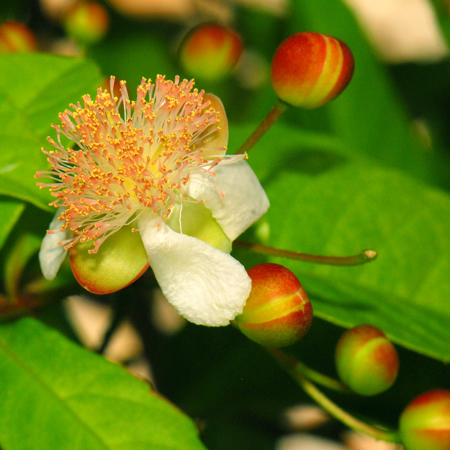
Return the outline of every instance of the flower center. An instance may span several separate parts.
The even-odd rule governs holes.
[[[130,101],[124,81],[120,83],[120,100],[100,88],[94,101],[88,94],[82,98],[83,104],[71,105],[72,109],[60,114],[61,125],[54,126],[57,132],[57,143],[52,138],[48,139],[56,150],[44,151],[51,165],[51,171],[36,173],[37,177],[47,176],[55,181],[51,184],[37,183],[41,187],[48,187],[56,200],[49,204],[58,207],[66,207],[60,219],[63,223],[60,230],[72,230],[72,238],[61,243],[67,250],[79,241],[94,240],[94,254],[108,236],[137,219],[144,209],[150,209],[163,220],[167,220],[174,204],[186,201],[183,189],[193,173],[208,172],[221,161],[226,149],[222,147],[205,151],[202,146],[218,131],[219,114],[203,97],[204,91],[193,90],[194,82],[182,81],[177,77],[174,82],[165,80],[164,76],[158,76],[154,85],[144,79],[138,87],[136,101]],[[74,142],[78,148],[64,148],[59,137],[61,133]],[[111,93],[116,81],[111,77]]]

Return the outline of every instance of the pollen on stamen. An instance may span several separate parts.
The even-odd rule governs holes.
[[[210,101],[203,99],[204,92],[194,89],[194,80],[166,80],[164,76],[157,76],[154,84],[143,78],[137,89],[135,102],[129,99],[125,81],[121,81],[114,95],[115,78],[111,76],[110,85],[111,93],[99,88],[94,100],[88,95],[59,115],[60,125],[53,125],[58,139],[47,138],[53,150],[42,149],[50,164],[52,170],[37,172],[36,177],[46,177],[52,180],[50,184],[38,183],[39,188],[49,188],[51,195],[56,198],[50,205],[65,208],[60,218],[62,222],[61,230],[72,230],[72,237],[60,243],[68,250],[79,242],[93,241],[95,247],[90,251],[95,254],[104,241],[123,226],[132,224],[143,211],[149,209],[160,218],[159,224],[168,219],[174,204],[191,201],[182,191],[192,175],[201,173],[215,175],[212,169],[222,161],[226,148],[209,148],[206,154],[204,147],[212,135],[219,132],[219,112],[212,107]],[[60,138],[61,133],[76,144],[73,148],[63,147]]]

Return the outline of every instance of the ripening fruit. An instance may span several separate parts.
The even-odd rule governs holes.
[[[354,69],[354,61],[352,53],[346,44],[336,38],[323,34],[311,32],[303,32],[292,35],[281,43],[274,55],[271,67],[271,81],[274,91],[281,100],[293,106],[309,109],[320,107],[337,97],[345,88],[351,80]]]
[[[184,69],[193,77],[206,80],[218,80],[230,74],[237,64],[242,54],[243,46],[240,36],[233,29],[217,24],[207,23],[198,25],[189,32],[183,40],[180,47],[179,54],[180,62]]]
[[[337,345],[335,354],[336,366],[339,376],[343,382],[355,392],[361,395],[369,396],[378,394],[388,389],[394,382],[397,376],[399,363],[397,353],[394,347],[387,339],[384,333],[374,326],[368,325],[360,325],[345,332],[342,336]]]
[[[79,1],[72,6],[65,15],[63,21],[63,25],[67,35],[71,37],[78,43],[82,45],[90,45],[98,42],[106,35],[109,25],[109,16],[106,9],[101,4],[91,1]]]
[[[403,443],[407,450],[450,450],[450,391],[444,390],[432,390],[421,395],[411,402],[405,409],[400,417],[400,433]]]
[[[237,324],[242,333],[252,340],[267,347],[277,348],[293,344],[303,337],[310,327],[313,316],[312,307],[306,293],[295,275],[288,269],[278,264],[265,263],[256,266],[247,271],[252,281],[252,290],[242,313],[236,317]]]
[[[37,51],[37,43],[34,34],[24,25],[20,23],[12,21],[7,21],[0,26],[0,53],[25,52]]]

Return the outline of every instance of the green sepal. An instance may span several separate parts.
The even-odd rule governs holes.
[[[148,258],[139,233],[133,232],[131,226],[125,226],[115,233],[108,237],[100,247],[97,253],[90,254],[89,250],[94,248],[93,240],[82,243],[77,243],[70,251],[70,261],[73,273],[79,284],[92,293],[101,294],[111,293],[124,288],[140,277],[149,267]]]
[[[215,219],[213,218],[210,210],[202,203],[193,203],[183,203],[183,205],[176,204],[173,208],[167,224],[172,230],[180,233],[197,238],[224,252],[231,253],[231,242]]]

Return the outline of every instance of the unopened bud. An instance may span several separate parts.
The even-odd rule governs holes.
[[[446,450],[450,449],[450,391],[444,390],[432,390],[421,395],[411,402],[405,409],[400,417],[400,433],[402,441],[407,450]]]
[[[264,263],[249,269],[248,274],[252,280],[252,290],[242,313],[236,317],[237,324],[242,333],[252,340],[267,347],[277,348],[293,344],[303,337],[310,327],[313,316],[312,307],[306,293],[295,275],[288,269],[278,264]]]
[[[239,35],[233,29],[216,24],[207,23],[198,25],[189,32],[183,40],[179,52],[180,62],[185,70],[193,77],[206,80],[218,80],[230,74],[237,64],[241,56],[243,48],[242,41]]]
[[[37,43],[34,34],[24,25],[20,23],[12,21],[7,21],[0,26],[0,53],[25,52],[37,51]]]
[[[331,101],[343,91],[350,81],[354,70],[354,61],[351,51],[345,43],[333,37],[323,34],[311,32],[302,32],[291,36],[282,42],[276,51],[272,61],[271,70],[271,81],[274,91],[281,100],[293,106],[309,109],[319,107]]]
[[[109,17],[107,11],[101,4],[90,1],[81,1],[74,4],[68,11],[64,17],[63,23],[66,33],[78,43],[82,45],[90,45],[99,42],[105,35],[109,26]]]
[[[342,381],[356,393],[369,396],[378,394],[388,389],[394,382],[397,376],[399,363],[397,353],[394,347],[387,339],[384,333],[374,326],[368,325],[361,325],[346,331],[342,336],[337,345],[335,357],[337,371]]]

